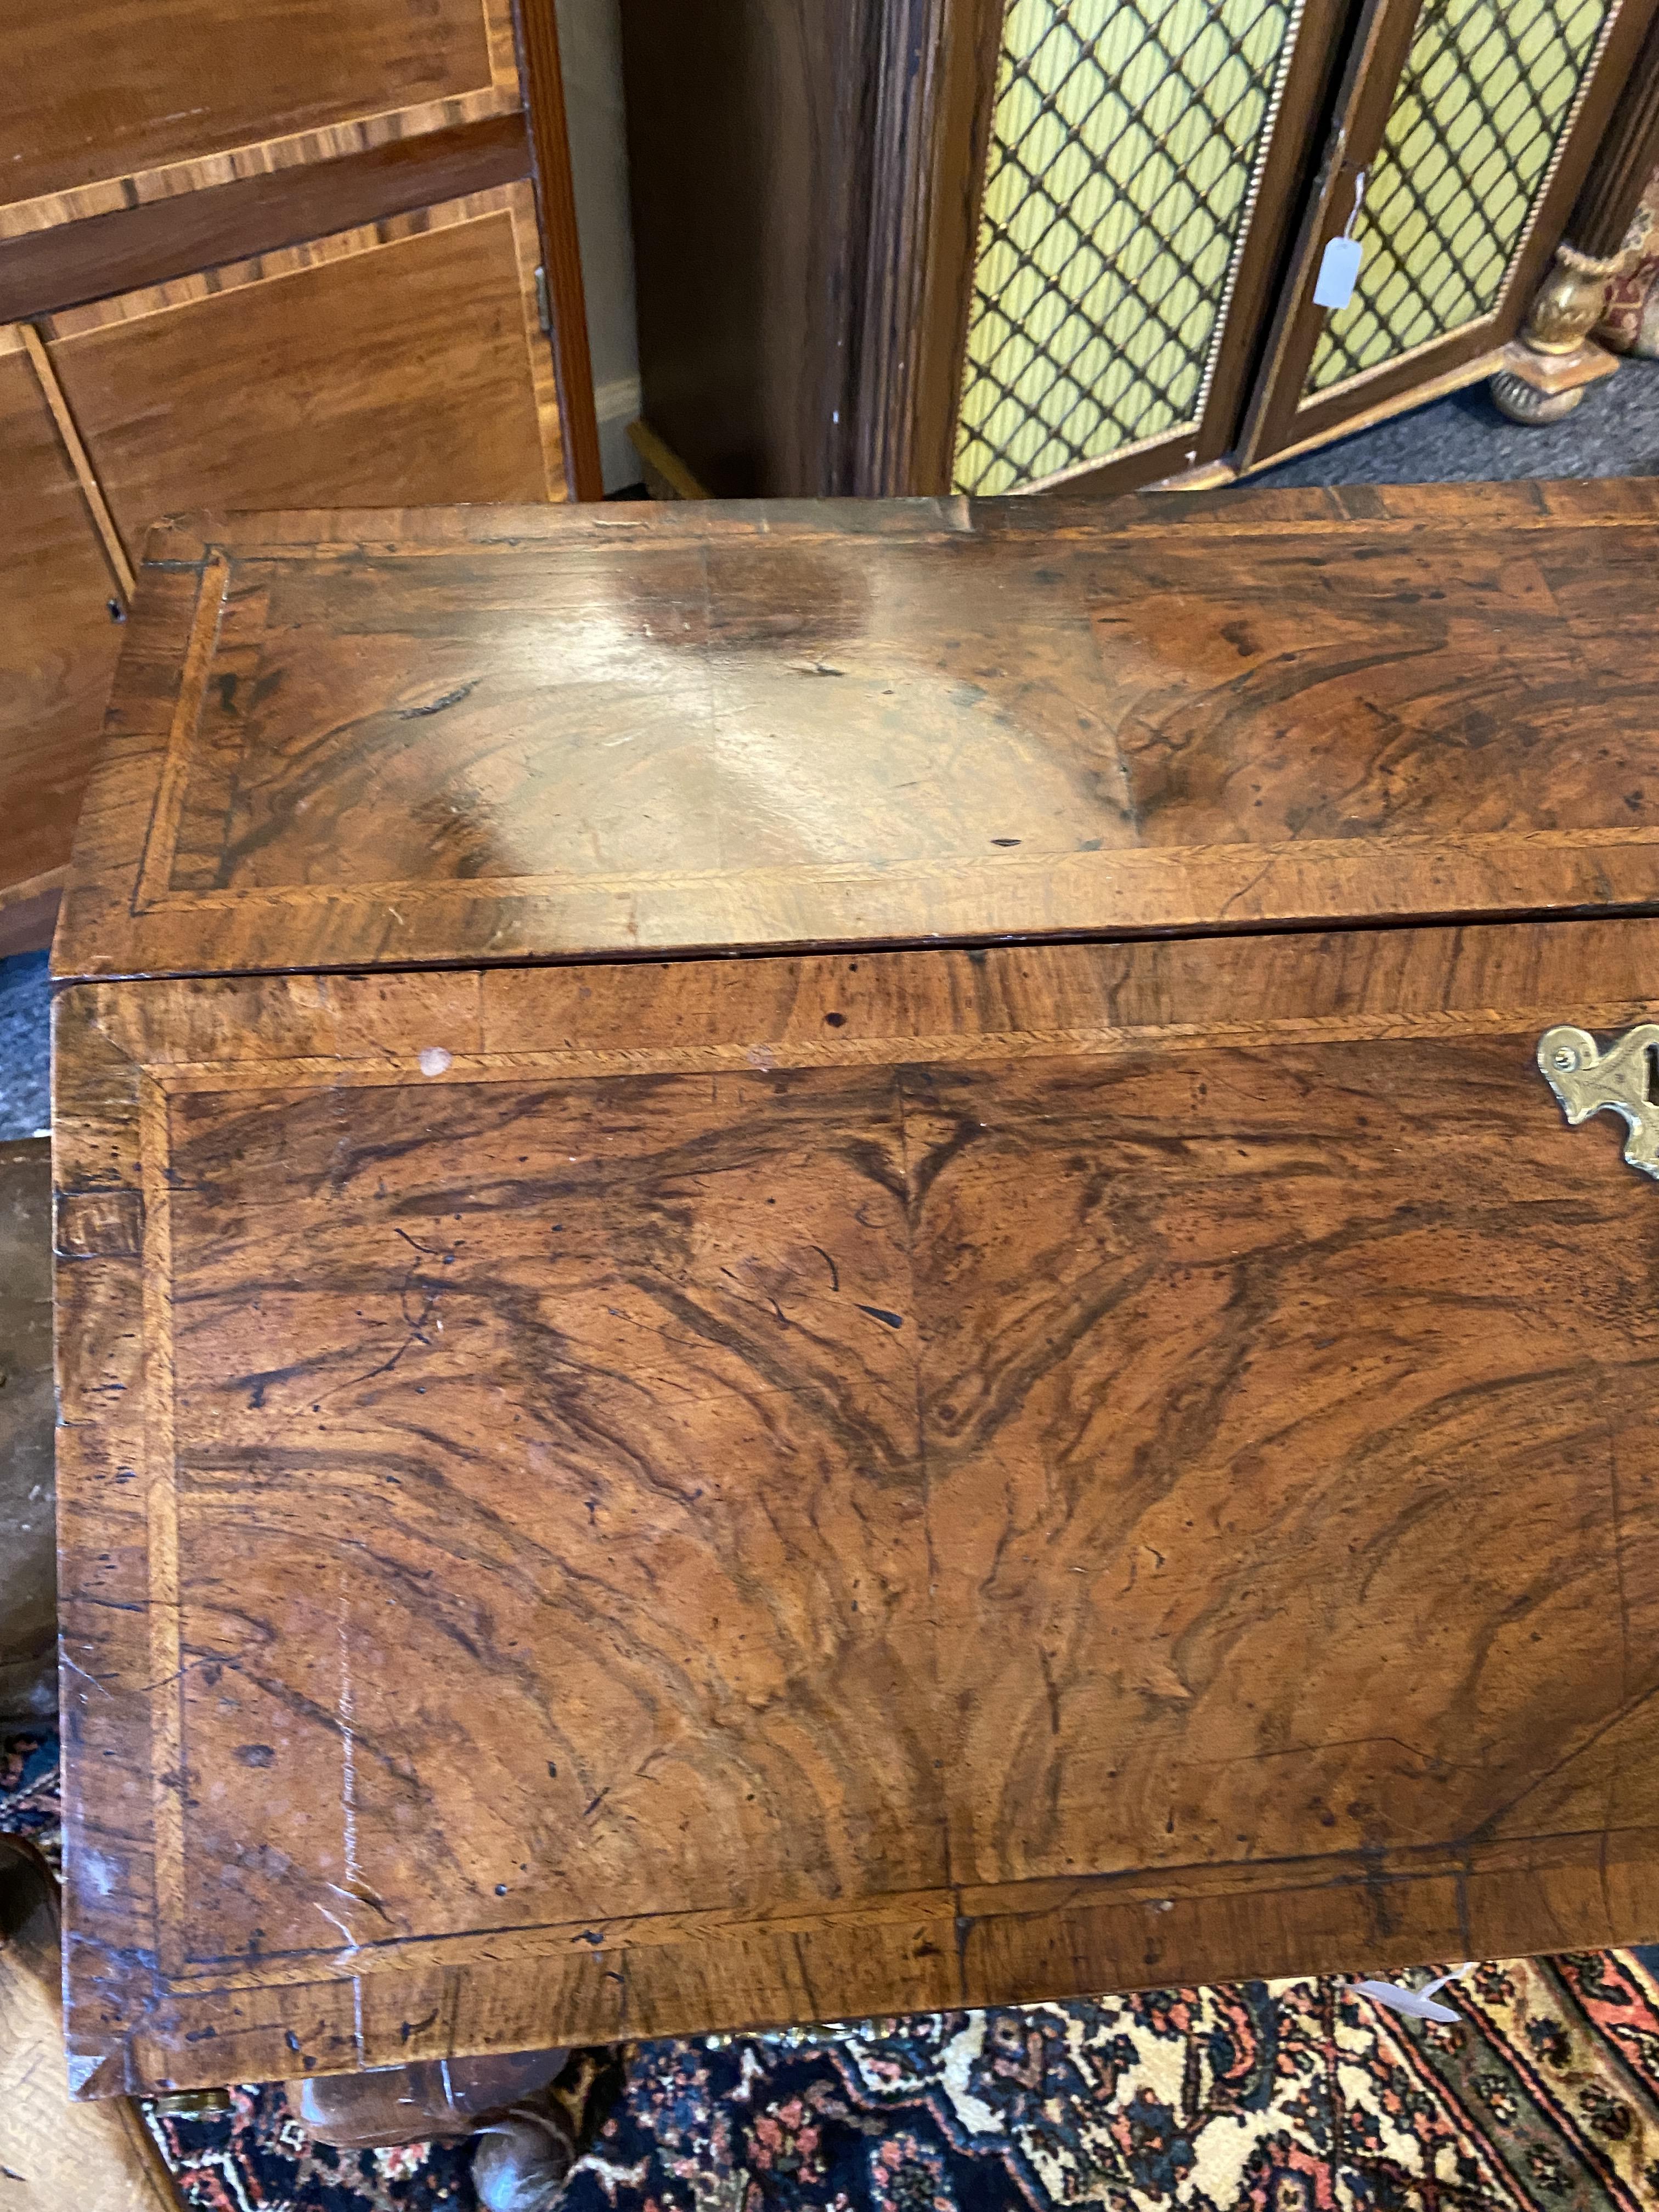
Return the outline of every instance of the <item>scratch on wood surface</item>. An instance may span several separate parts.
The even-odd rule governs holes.
[[[398,719],[405,720],[434,716],[465,700],[477,687],[478,679],[473,679],[433,701],[411,708],[398,710]]]
[[[343,1948],[355,1953],[359,1948],[350,1930],[343,1921],[319,1900],[313,1899],[316,1908],[339,1932],[343,1941]]]

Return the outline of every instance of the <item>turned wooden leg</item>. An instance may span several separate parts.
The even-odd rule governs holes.
[[[483,2212],[553,2212],[562,2195],[564,2184],[577,2155],[570,2118],[550,2090],[513,2106],[506,2115],[480,2130],[472,2164],[473,2186]]]
[[[1614,372],[1618,358],[1588,337],[1604,311],[1608,282],[1623,268],[1623,253],[1604,258],[1591,257],[1565,242],[1557,248],[1554,263],[1534,301],[1521,337],[1506,347],[1504,367],[1490,379],[1489,388],[1495,404],[1511,421],[1536,426],[1558,421],[1578,407],[1589,386]]]
[[[570,2054],[556,2049],[515,2055],[428,2062],[349,2075],[307,2079],[285,2085],[289,2103],[301,2123],[318,2141],[347,2150],[384,2148],[415,2141],[458,2141],[474,2135],[473,2184],[483,2212],[551,2212],[576,2154],[573,2121],[552,2085]]]
[[[348,2150],[387,2148],[419,2141],[463,2139],[533,2098],[559,2074],[570,2054],[560,2048],[524,2053],[428,2061],[337,2076],[312,2077],[285,2083],[287,2098],[301,2125],[319,2141]]]

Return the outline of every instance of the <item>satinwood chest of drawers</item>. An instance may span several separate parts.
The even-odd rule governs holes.
[[[151,540],[54,955],[70,2063],[82,2094],[343,2070],[462,2052],[1601,1944],[1659,1935],[1659,1206],[1648,1017],[1659,1003],[1658,500],[1632,483],[1288,494],[1097,507],[1039,501],[297,514],[180,523]]]

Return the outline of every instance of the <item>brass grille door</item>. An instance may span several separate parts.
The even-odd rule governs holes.
[[[1611,106],[1654,9],[1651,0],[1373,0],[1356,43],[1328,158],[1280,311],[1240,458],[1249,464],[1314,441],[1439,387],[1468,381],[1515,333],[1565,222]],[[1347,304],[1327,310],[1313,304],[1315,278],[1328,240],[1346,229],[1362,248],[1358,279]]]
[[[1345,10],[1340,0],[1010,0],[1003,19],[969,312],[954,459],[955,488],[985,495],[1106,473],[1127,487],[1218,454],[1232,441],[1252,340],[1291,211],[1308,137]]]

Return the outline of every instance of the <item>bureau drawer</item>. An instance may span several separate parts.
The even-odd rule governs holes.
[[[1613,1116],[1570,1128],[1537,1061],[1541,1034],[1567,1022],[1609,1040],[1650,1010],[1659,922],[1588,921],[1091,945],[70,985],[57,1000],[60,1475],[70,1768],[70,2048],[83,2094],[386,2065],[426,2056],[1624,1942],[1659,1927],[1658,1190],[1625,1163]]]

